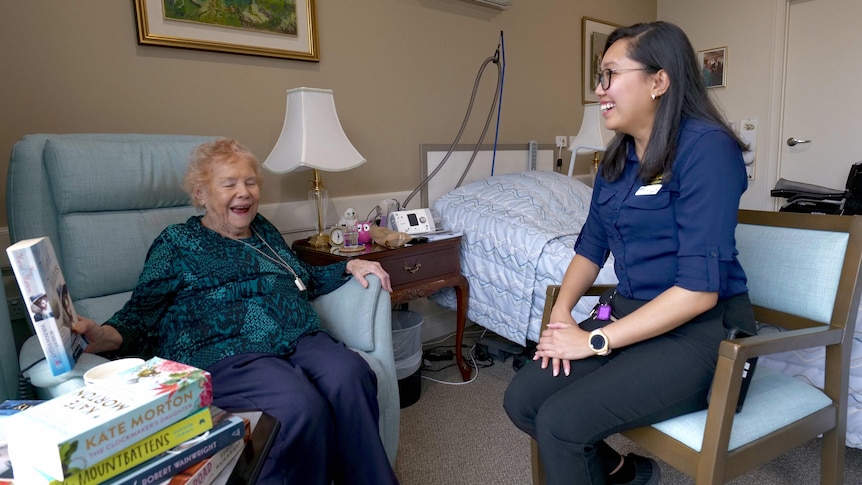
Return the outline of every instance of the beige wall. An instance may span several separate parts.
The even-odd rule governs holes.
[[[5,187],[6,164],[13,144],[25,134],[43,132],[129,132],[220,135],[234,137],[248,145],[263,160],[277,138],[282,123],[287,89],[302,86],[332,88],[344,130],[369,163],[350,172],[325,175],[326,183],[333,195],[342,196],[410,190],[419,182],[419,143],[451,143],[465,114],[474,79],[483,60],[494,53],[501,29],[505,34],[506,72],[500,143],[553,143],[555,135],[575,135],[581,121],[580,74],[581,16],[588,16],[623,24],[656,19],[656,0],[513,0],[512,8],[502,11],[454,0],[316,0],[321,59],[319,63],[137,45],[133,1],[78,0],[74,1],[32,0],[6,3],[0,23],[3,74],[0,83],[0,171],[0,183]],[[305,199],[308,174],[269,175],[262,200],[266,203]],[[475,142],[488,110],[496,71],[490,68],[484,78],[471,122],[462,142]],[[4,200],[0,204],[0,226],[6,225]]]
[[[719,2],[712,0],[657,0],[657,18],[675,23],[685,30],[696,50],[727,46],[727,87],[710,90],[729,120],[739,123],[740,119],[758,119],[758,139],[755,166],[755,176],[741,202],[741,207],[749,209],[773,210],[776,202],[768,193],[777,178],[777,155],[779,148],[779,119],[777,115],[781,98],[780,86],[782,74],[784,25],[781,21],[788,0],[726,0]]]

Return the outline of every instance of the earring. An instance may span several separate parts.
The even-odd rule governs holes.
[[[652,93],[651,96],[652,100],[655,100],[656,98],[656,97],[655,93]]]

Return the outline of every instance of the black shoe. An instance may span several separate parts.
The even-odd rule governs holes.
[[[660,485],[661,471],[659,465],[655,460],[632,453],[625,456],[625,460],[629,460],[635,465],[635,478],[628,485]]]

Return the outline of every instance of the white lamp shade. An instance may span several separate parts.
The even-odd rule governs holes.
[[[285,173],[300,169],[316,169],[329,172],[343,171],[352,169],[367,161],[351,143],[344,132],[337,115],[332,90],[301,87],[287,91],[287,103],[284,124],[280,135],[273,149],[263,164],[264,168],[276,173]]]
[[[583,119],[578,134],[570,145],[568,150],[572,151],[577,150],[577,154],[582,155],[596,152],[597,151],[603,151],[614,135],[612,131],[607,129],[600,111],[600,104],[588,104],[584,106]]]
[[[575,155],[583,155],[598,152],[603,152],[614,135],[613,131],[607,129],[601,113],[599,104],[596,103],[592,104],[588,104],[584,106],[583,119],[578,134],[568,148],[572,153],[568,175],[573,176]]]

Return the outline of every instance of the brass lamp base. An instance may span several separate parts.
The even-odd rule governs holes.
[[[323,233],[319,233],[309,237],[308,242],[311,245],[317,247],[323,247],[329,245],[330,240],[328,235]]]
[[[325,231],[325,213],[329,198],[327,190],[323,187],[323,183],[318,169],[313,170],[314,177],[312,183],[312,190],[308,192],[309,200],[315,205],[316,215],[316,229],[318,233],[309,237],[308,243],[315,247],[321,247],[328,246],[330,241],[328,234]]]

